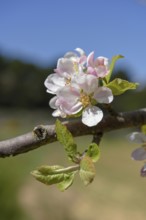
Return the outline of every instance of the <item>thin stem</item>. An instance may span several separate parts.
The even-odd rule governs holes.
[[[116,112],[112,107],[111,104],[104,104],[105,109],[106,109],[111,116],[116,116],[114,117],[121,116],[120,113]]]
[[[98,133],[93,135],[92,143],[97,143],[95,144],[99,145],[103,136],[103,132],[98,132]]]

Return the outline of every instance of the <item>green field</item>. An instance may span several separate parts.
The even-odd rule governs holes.
[[[129,130],[121,131],[112,132],[105,135],[101,143],[101,157],[99,161],[96,165],[96,177],[93,183],[86,188],[82,183],[78,176],[77,176],[73,185],[71,188],[64,192],[60,192],[55,186],[48,187],[37,181],[30,175],[30,172],[37,167],[43,164],[47,164],[51,165],[56,164],[65,165],[69,164],[64,155],[64,150],[60,144],[56,143],[50,144],[28,153],[14,157],[0,159],[0,219],[3,220],[88,220],[146,220],[146,211],[145,207],[146,201],[146,179],[139,176],[139,171],[143,163],[132,161],[130,157],[131,151],[137,146],[131,143],[126,139],[125,135],[129,133]],[[12,111],[6,110],[1,112],[0,124],[1,128],[0,137],[1,140],[19,135],[29,131],[35,126],[39,124],[51,124],[49,117],[49,113],[41,111]],[[91,141],[92,137],[90,136],[79,138],[75,138],[81,149],[85,149],[87,144]]]

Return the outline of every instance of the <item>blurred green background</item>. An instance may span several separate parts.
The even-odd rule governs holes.
[[[138,220],[144,220],[146,215],[145,202],[146,204],[146,198],[145,194],[146,186],[145,178],[140,178],[139,171],[143,164],[131,160],[130,156],[131,152],[137,145],[129,143],[125,136],[132,131],[128,129],[122,130],[111,132],[105,135],[101,143],[101,157],[99,161],[96,165],[96,177],[94,182],[88,187],[84,186],[77,176],[72,187],[64,193],[60,192],[55,186],[48,187],[36,181],[29,173],[34,169],[43,164],[53,165],[54,164],[65,165],[69,164],[65,156],[63,148],[60,144],[56,143],[50,144],[28,153],[14,157],[0,159],[0,220],[49,220],[47,219],[55,220],[93,220],[98,219],[111,220],[123,220],[127,219]],[[0,135],[1,140],[9,138],[31,131],[33,127],[39,124],[54,124],[48,104],[48,102],[51,96],[45,92],[44,81],[50,72],[52,74],[55,64],[48,68],[41,68],[32,64],[23,62],[19,60],[13,60],[0,56],[0,92],[1,96],[0,103],[0,126],[1,130]],[[146,88],[143,84],[143,87],[127,93],[115,99],[113,103],[114,108],[118,111],[126,111],[145,107],[145,98]],[[132,80],[131,74],[126,69],[116,69],[113,75],[126,79]],[[87,145],[93,137],[87,136],[78,138],[76,140],[81,149],[85,149]]]

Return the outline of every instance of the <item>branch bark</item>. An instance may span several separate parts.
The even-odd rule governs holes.
[[[119,116],[113,116],[109,115],[104,117],[102,121],[96,126],[92,127],[88,127],[81,123],[81,121],[67,122],[64,123],[70,131],[74,137],[86,135],[95,135],[99,133],[103,133],[118,129],[127,128],[138,127],[142,125],[146,124],[146,109],[140,109],[135,111],[129,112],[123,112],[119,114],[117,115]],[[55,125],[40,125],[35,127],[32,131],[26,134],[13,138],[6,140],[0,142],[0,157],[4,157],[13,156],[27,152],[35,149],[41,146],[57,141],[55,130]]]

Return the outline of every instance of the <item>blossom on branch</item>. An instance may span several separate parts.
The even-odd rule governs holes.
[[[140,173],[142,177],[146,177],[146,162],[143,167],[141,169]]]
[[[142,161],[144,160],[145,162],[146,158],[146,135],[144,133],[140,132],[133,132],[129,137],[129,139],[133,142],[137,143],[141,145],[142,146],[136,149],[132,152],[131,156],[133,160]],[[146,161],[144,165],[141,169],[140,172],[141,176],[145,177],[146,175]]]
[[[56,109],[53,114],[53,116],[58,116],[65,117],[75,115],[80,112],[82,111],[82,122],[87,125],[89,126],[93,126],[100,122],[103,116],[103,113],[101,109],[95,106],[98,103],[105,103],[107,104],[113,101],[113,96],[111,90],[105,87],[98,87],[98,80],[95,76],[91,75],[83,74],[75,78],[75,82],[74,86],[66,86],[59,91],[58,92],[55,97],[50,100],[50,106],[54,109]]]
[[[80,72],[82,72],[83,68],[84,62],[86,62],[86,57],[84,51],[78,48],[76,50],[79,54],[79,55],[75,53],[70,52],[66,53],[64,57],[59,59],[57,63],[57,67],[54,71],[54,73],[49,75],[45,81],[45,83],[44,83],[47,89],[47,92],[52,94],[56,94],[60,89],[69,84],[71,84],[71,83],[76,75]]]
[[[101,82],[101,78],[104,78],[109,72],[109,68],[108,59],[104,57],[99,57],[94,60],[94,52],[91,52],[87,57],[83,49],[78,48],[73,52],[69,52],[64,55],[64,57],[59,59],[57,63],[57,67],[52,74],[48,76],[44,83],[47,89],[47,92],[56,95],[50,100],[49,104],[51,108],[55,109],[53,113],[53,117],[63,117],[61,118],[70,117],[78,117],[82,115],[82,122],[86,125],[91,127],[97,125],[101,121],[103,117],[103,113],[101,109],[95,105],[99,103],[103,103],[108,104],[113,101],[113,95],[111,89],[105,86],[103,86],[103,82]]]
[[[131,156],[133,160],[139,160],[137,161],[145,160],[146,158],[146,135],[141,132],[133,132],[129,137],[129,139],[133,142],[137,143],[141,145],[142,146],[136,149],[132,152]]]

